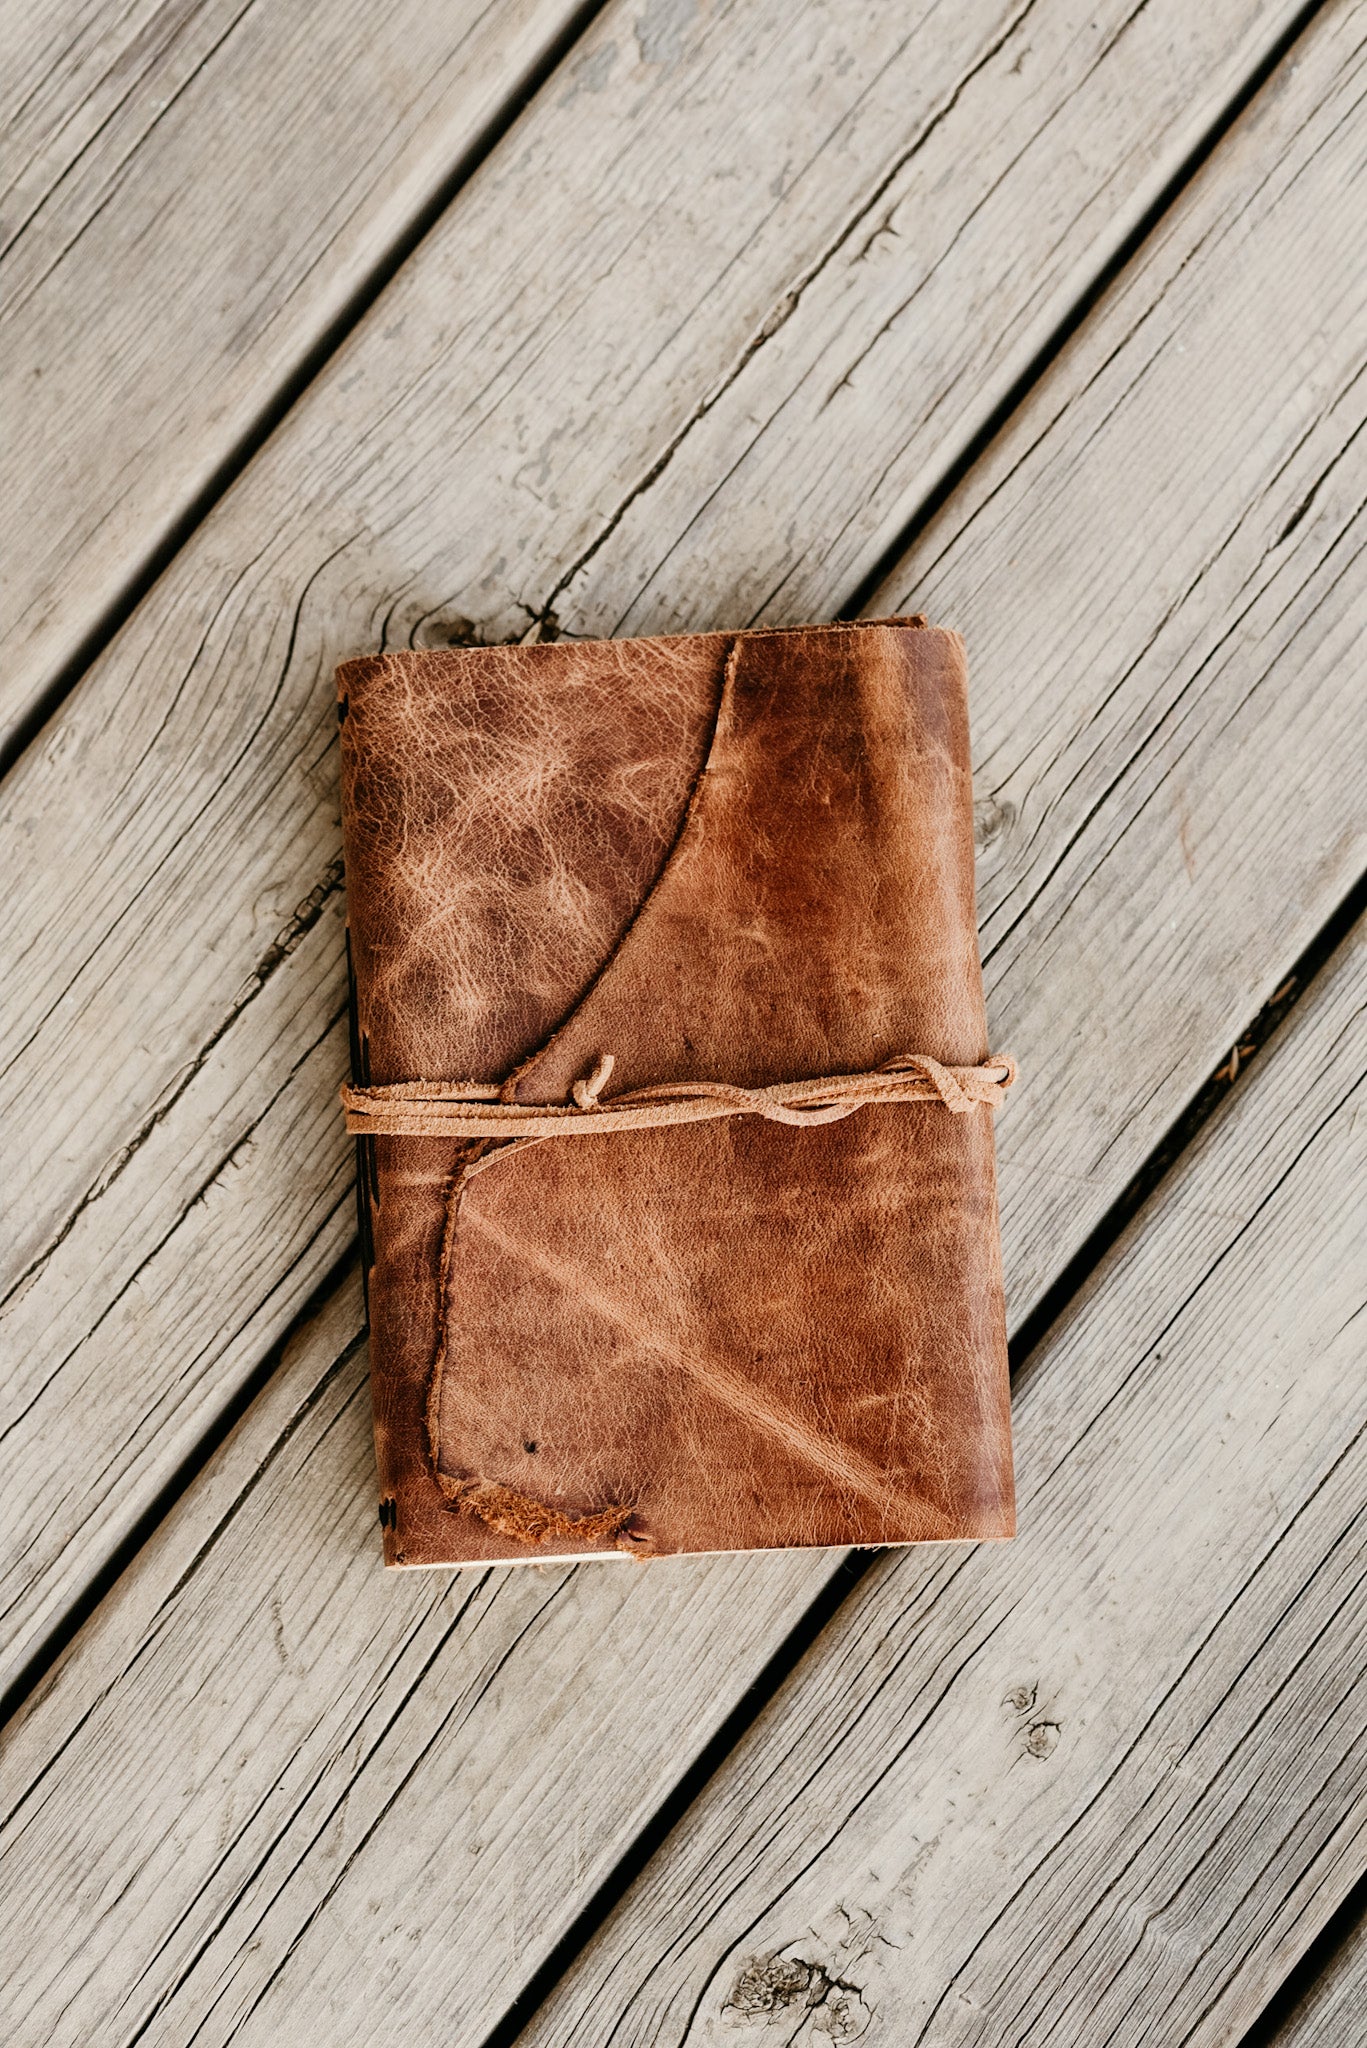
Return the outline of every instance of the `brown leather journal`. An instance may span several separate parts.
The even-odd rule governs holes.
[[[406,1566],[1006,1537],[1014,1530],[1009,1401],[991,1126],[1010,1063],[989,1058],[976,932],[965,662],[959,637],[914,619],[794,630],[390,654],[348,662],[338,672],[354,1041],[348,1121],[359,1141],[375,1428],[386,1562]]]

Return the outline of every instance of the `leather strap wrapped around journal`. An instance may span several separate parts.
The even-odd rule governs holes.
[[[989,1054],[976,935],[965,663],[958,636],[913,619],[795,630],[390,654],[349,662],[338,671],[354,1040],[348,1123],[359,1137],[375,1424],[386,1562],[407,1566],[1002,1537],[1014,1530],[1009,1403],[994,1171],[993,1110],[1013,1070]]]

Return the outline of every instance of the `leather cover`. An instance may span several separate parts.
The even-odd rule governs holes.
[[[785,631],[387,654],[338,670],[356,1082],[505,1081],[504,1099],[559,1104],[603,1052],[615,1055],[612,1093],[670,1080],[716,1079],[752,1086],[872,1068],[903,1051],[970,1066],[988,1055],[975,921],[965,658],[957,635],[903,620]],[[749,1117],[529,1146],[466,1181],[441,1275],[446,1194],[472,1146],[445,1138],[375,1137],[360,1141],[375,1426],[386,1562],[404,1566],[999,1537],[1014,1531],[1009,1406],[991,1113],[919,1103],[865,1107],[841,1121],[799,1130]]]

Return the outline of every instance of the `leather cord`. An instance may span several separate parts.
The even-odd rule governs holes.
[[[754,1089],[719,1081],[686,1081],[658,1084],[601,1099],[614,1065],[611,1053],[602,1055],[590,1073],[573,1084],[571,1102],[560,1106],[501,1101],[499,1084],[410,1081],[365,1088],[346,1086],[340,1091],[348,1130],[357,1135],[523,1140],[602,1135],[698,1122],[733,1115],[754,1115],[796,1127],[833,1123],[869,1105],[937,1101],[957,1115],[981,1105],[996,1108],[1016,1078],[1015,1061],[999,1054],[974,1067],[948,1067],[925,1055],[899,1054],[873,1071],[779,1083]]]

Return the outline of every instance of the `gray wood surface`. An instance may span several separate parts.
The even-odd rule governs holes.
[[[1367,1922],[1359,1923],[1321,1975],[1300,2000],[1274,2035],[1271,2048],[1360,2048],[1367,2025]]]
[[[256,2008],[347,1872],[363,1870],[370,1924],[352,1970],[302,1992],[285,2031],[319,2048],[403,2030],[417,2044],[479,2044],[571,1912],[650,1815],[684,1747],[717,1721],[720,1695],[776,1646],[813,1573],[810,1558],[731,1560],[662,1577],[630,1568],[385,1576],[377,1569],[372,1444],[357,1281],[350,1281],[309,1329],[242,1426],[156,1535],[7,1740],[0,1885],[8,1927],[0,2022],[11,2044],[129,2042],[147,2025],[158,2043],[280,2037],[278,2007]]]
[[[871,2039],[937,2048],[1236,2043],[1314,1932],[1367,1865],[1367,1252],[1367,925],[1360,927],[1027,1367],[1015,1401],[1021,1533],[1015,1544],[890,1556],[875,1567],[689,1811],[525,2036],[559,2048],[761,2042]],[[362,1924],[340,1897],[328,1914],[334,1943]]]
[[[7,480],[0,513],[0,745],[131,583],[299,367],[527,78],[577,10],[572,0],[399,0],[382,8],[317,0],[251,7],[240,0],[135,0],[119,7],[69,0],[10,0],[0,17],[0,398]]]
[[[321,2041],[370,2040],[381,2024],[479,2042],[832,1568],[831,1559],[776,1558],[456,1580],[383,1581],[374,1570],[360,1363],[331,1366],[354,1332],[355,1299],[344,1294],[211,1475],[190,1493],[15,1731],[9,1770],[21,1807],[5,1882],[21,1944],[45,1944],[33,2027],[72,2041],[100,2010],[156,2022],[159,2039],[270,2041],[305,2013]],[[1009,622],[1041,587],[1073,639],[1005,632],[974,680],[1000,776],[1003,732],[1014,732],[1020,768],[983,790],[985,899],[1034,896],[1035,947],[994,967],[993,1001],[1033,1043],[1031,1075],[998,1127],[1017,1314],[1076,1242],[1074,1213],[1102,1200],[1188,1088],[1182,1061],[1207,1071],[1359,861],[1364,766],[1346,717],[1364,594],[1354,582],[1351,389],[1362,329],[1342,314],[1310,406],[1303,370],[1319,311],[1339,285],[1324,197],[1354,190],[1336,146],[1356,78],[1352,19],[1339,14],[1304,47],[1036,396],[923,545],[942,588]],[[1201,425],[1230,368],[1219,306],[1259,306],[1238,329],[1244,468],[1215,474]],[[1049,1084],[1078,1055],[1081,1034],[1101,1035],[1115,1071],[1081,1122],[1071,1180],[1056,1149],[1067,1092]],[[1166,542],[1152,591],[1130,580],[1120,616],[1091,608],[1113,570],[1118,476],[1126,515]],[[1342,1872],[1324,1857],[1304,1920],[1272,1943],[1251,1935],[1252,1971],[1290,1959]],[[1096,1400],[1141,1326],[1122,1304],[1114,1336],[1083,1359]],[[1062,504],[1080,501],[1042,584],[1036,507]],[[1233,873],[1261,909],[1261,932],[1236,929],[1246,981],[1224,930]],[[1047,951],[1094,890],[1081,994],[1066,950]],[[1143,1552],[1146,1570],[1185,1569],[1181,1514]],[[1202,1409],[1183,1450],[1217,1479],[1222,1436]],[[1322,1744],[1286,1793],[1296,1819],[1313,1813]],[[1153,369],[1183,354],[1186,412]],[[1153,1102],[1135,1107],[1133,1063],[1145,1061]],[[1177,1259],[1163,1303],[1179,1307],[1188,1269]],[[1201,1204],[1179,1242],[1201,1257]],[[1338,455],[1333,488],[1309,489]],[[1181,1783],[1206,1788],[1199,1757]],[[830,2032],[831,2000],[808,2023]]]
[[[741,484],[729,495],[731,560],[811,559],[812,580],[784,571],[792,614],[821,610],[836,477],[870,538],[978,422],[984,390],[1068,310],[1142,203],[1291,15],[1285,6],[1076,5],[863,10],[856,37],[836,0],[796,12],[773,1],[744,14],[661,17],[609,9],[165,577],[5,786],[0,861],[21,877],[0,906],[4,953],[21,994],[0,1047],[11,1170],[4,1187],[6,1400],[12,1482],[0,1507],[9,1672],[44,1637],[331,1267],[349,1239],[347,1154],[332,1102],[344,1061],[331,663],[361,648],[525,625],[570,578],[582,605],[618,531],[623,482],[694,461],[689,435],[731,383],[831,313],[815,277],[842,274],[845,343],[874,346],[882,396],[868,416],[861,462],[899,418],[903,453],[873,476],[853,458],[853,417],[819,408],[788,450],[793,494],[781,529]],[[1129,1024],[1129,926],[1087,971],[1091,1035],[1124,1061],[1126,1127],[1090,1134],[1031,1213],[1047,1263],[1080,1240],[1191,1086],[1269,989],[1357,859],[1354,823],[1333,780],[1308,790],[1319,850],[1297,841],[1283,920],[1219,976],[1197,949],[1181,1051]],[[979,715],[995,733],[1010,703],[1044,715],[1014,761],[1017,792],[1052,758],[1047,832],[1025,811],[1008,831],[1010,766],[991,753],[984,819],[990,866],[1016,864],[1043,885],[1109,779],[1151,771],[1156,681],[1136,659],[1170,597],[1143,591],[1123,648],[1103,620],[1086,648],[1024,623],[1003,667],[1000,634],[976,656]],[[1289,447],[1272,431],[1199,538],[1206,550],[1278,476]],[[890,319],[887,271],[907,243],[909,285],[934,270],[935,323]],[[694,624],[736,623],[737,591],[700,573]],[[1201,929],[1223,878],[1183,870],[1180,904]],[[1061,674],[1110,679],[1057,723],[1046,715]],[[1009,257],[998,294],[983,301],[983,219]],[[858,254],[905,183],[910,214],[866,261]],[[995,183],[962,180],[964,153],[991,132]],[[1281,558],[1313,565],[1326,536],[1312,520]],[[942,615],[958,618],[979,577],[973,568],[958,594],[939,578]],[[908,228],[920,195],[936,216],[925,251]],[[1348,375],[1359,331],[1345,315],[1335,374]],[[991,599],[1003,618],[1025,618],[1008,577]],[[961,190],[960,234],[943,212],[945,187]],[[1092,705],[1120,743],[1097,752]],[[1283,359],[1261,325],[1247,345]],[[1017,1301],[1035,1283],[1018,1255]],[[1280,316],[1307,319],[1299,293]]]

